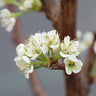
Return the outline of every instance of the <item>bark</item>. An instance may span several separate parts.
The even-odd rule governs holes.
[[[94,59],[95,55],[94,57],[93,47],[94,46],[92,46],[89,51],[86,61],[85,66],[84,64],[83,68],[79,74],[73,74],[70,76],[68,76],[65,72],[65,76],[66,92],[66,96],[88,96],[88,94],[90,87],[90,79],[89,77],[90,71],[92,67]],[[60,24],[60,29],[59,31],[61,40],[63,40],[64,36],[65,36],[69,35],[73,41],[74,38],[75,40],[76,31],[77,15],[77,10],[78,0],[61,0],[60,3],[61,9]]]
[[[64,36],[68,36],[68,34],[71,38],[71,40],[75,39],[76,38],[75,33],[76,35],[76,30],[77,16],[77,8],[78,0],[61,0],[60,2],[61,10],[60,25],[60,29],[59,31],[60,35],[60,39],[63,40],[64,38]],[[66,75],[66,74],[65,72],[65,77],[66,91],[66,96],[82,96],[82,90],[81,83],[80,74],[74,75],[76,74],[72,74],[71,76]]]
[[[33,87],[34,91],[34,96],[46,96],[46,94],[44,88],[43,88],[39,79],[36,71],[33,71],[30,75],[30,85]],[[24,38],[24,34],[23,30],[21,26],[20,17],[16,22],[14,29],[14,30],[13,34],[12,39],[16,44],[23,43],[25,39]],[[16,12],[16,7],[10,5],[10,6],[7,7],[13,12]]]
[[[96,57],[94,56],[96,56],[93,49],[94,43],[96,40],[96,31],[94,31],[94,41],[88,52],[85,62],[85,63],[83,67],[81,77],[83,89],[83,96],[88,96],[88,94],[90,91],[91,84],[94,82],[94,76],[93,78],[90,74],[90,72],[94,63],[94,61]]]
[[[61,12],[60,15],[61,13],[60,20],[60,30],[59,31],[61,40],[65,39],[64,38],[64,36],[68,36],[69,35],[73,41],[73,39],[75,39],[76,28],[77,18],[77,6],[78,0],[61,0],[60,3],[61,8],[60,6],[61,10]]]

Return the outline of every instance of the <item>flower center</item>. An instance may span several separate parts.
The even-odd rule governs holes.
[[[75,66],[75,62],[71,61],[70,61],[68,65],[68,67],[74,67]]]

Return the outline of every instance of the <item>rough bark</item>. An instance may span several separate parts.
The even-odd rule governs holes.
[[[66,74],[65,72],[65,76],[66,92],[66,96],[88,96],[88,94],[90,87],[90,79],[89,77],[90,71],[92,67],[95,55],[94,57],[93,46],[94,45],[92,45],[89,51],[86,61],[85,65],[83,67],[82,71],[78,74],[73,74],[70,76],[66,75]],[[60,29],[59,31],[61,40],[63,40],[64,36],[65,36],[69,35],[73,41],[74,38],[75,40],[76,31],[77,15],[77,10],[78,0],[61,0],[60,3],[61,9],[60,24]]]
[[[61,0],[60,3],[61,8],[60,6],[61,10],[61,11],[60,15],[61,13],[60,18],[60,30],[59,31],[61,40],[62,40],[65,38],[63,37],[69,35],[73,41],[73,39],[75,39],[76,28],[77,18],[77,6],[78,0]]]

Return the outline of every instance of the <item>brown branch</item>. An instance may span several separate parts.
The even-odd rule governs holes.
[[[32,75],[31,73],[30,76],[30,82],[32,86],[33,84],[34,92],[35,96],[46,96],[45,90],[43,88],[39,79],[37,75],[37,72],[33,71]],[[13,41],[17,44],[25,42],[24,41],[24,34],[22,28],[21,29],[20,19],[18,19],[14,28],[13,37],[12,36]],[[16,7],[10,5],[10,6],[7,7],[13,12],[16,12]]]
[[[69,76],[65,74],[66,90],[66,95],[69,96],[88,96],[88,94],[90,86],[89,74],[90,70],[92,67],[92,66],[94,59],[93,44],[92,47],[90,49],[87,57],[85,67],[84,65],[82,70],[79,74],[75,75],[77,74],[71,74],[73,75]],[[70,35],[69,36],[72,38],[70,39],[75,39],[76,31],[77,14],[77,6],[78,0],[61,0],[60,5],[61,3],[61,10],[60,25],[60,29],[59,31],[61,40],[63,40],[64,36]]]
[[[51,67],[52,70],[64,70],[65,68],[64,64],[56,65],[58,64],[53,64]]]
[[[56,29],[58,29],[59,19],[60,16],[59,7],[56,3],[55,0],[41,0],[43,5],[43,8],[42,9],[45,13],[47,18],[52,21],[53,25]]]
[[[75,40],[76,35],[75,37],[76,33],[76,29],[77,17],[77,6],[78,0],[62,0],[60,1],[61,11],[60,22],[59,26],[60,24],[60,29],[59,31],[60,35],[60,39],[62,40],[65,38],[63,37],[69,35],[73,41],[74,38]],[[82,89],[81,78],[80,73],[76,75],[77,74],[74,74],[70,75],[70,76],[66,74],[66,72],[64,72],[65,74],[66,90],[66,96],[85,96],[83,95],[82,94]]]
[[[83,67],[81,76],[82,78],[83,86],[82,84],[84,91],[83,93],[86,95],[84,96],[87,96],[90,91],[90,87],[94,80],[94,79],[95,78],[90,76],[90,72],[94,63],[95,56],[96,56],[93,49],[94,43],[96,39],[96,30],[94,33],[94,41],[90,49],[89,50],[89,51],[86,58],[85,65]]]
[[[69,35],[73,41],[74,38],[75,40],[76,30],[77,16],[77,7],[78,3],[77,5],[78,1],[79,0],[61,0],[60,2],[61,10],[60,25],[60,30],[59,31],[61,40],[62,40],[65,38],[63,37]]]
[[[96,31],[94,31],[93,35],[94,33],[94,40],[92,46],[90,48],[86,58],[85,65],[86,71],[88,72],[88,76],[90,72],[93,64],[94,62],[95,54],[93,49],[94,43],[96,40]]]

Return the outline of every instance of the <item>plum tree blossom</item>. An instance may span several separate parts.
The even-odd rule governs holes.
[[[25,54],[31,58],[33,60],[35,60],[43,51],[43,54],[47,53],[45,51],[47,50],[43,50],[43,47],[45,46],[40,46],[35,39],[33,35],[31,35],[28,41],[29,42],[25,44],[27,45],[24,46],[26,46],[26,50]]]
[[[33,0],[22,0],[22,6],[19,7],[21,8],[19,9],[24,10],[28,8],[32,8],[32,3],[35,1]]]
[[[25,10],[30,9],[36,10],[40,9],[41,5],[42,5],[40,0],[21,0],[21,6],[19,6],[20,11],[21,10]]]
[[[70,56],[72,57],[68,57],[64,59],[65,69],[67,74],[70,75],[73,73],[71,72],[75,73],[79,73],[80,72],[83,65],[83,63],[74,56]]]
[[[16,47],[16,51],[18,55],[24,55],[25,51],[25,45],[21,43],[22,44],[20,44]]]
[[[12,16],[11,12],[7,9],[4,9],[0,11],[0,21],[1,19],[0,23],[1,21],[1,26],[3,27],[7,27],[5,29],[7,30],[5,31],[11,32],[12,31],[16,21],[17,20],[13,17]]]
[[[80,50],[79,41],[73,41],[75,40],[71,41],[70,42],[70,37],[68,36],[64,38],[64,40],[61,44],[61,48],[60,55],[63,57],[68,57],[73,56],[71,55],[78,56],[80,52]]]
[[[82,65],[83,65],[81,61],[77,59],[76,60],[76,56],[78,56],[80,52],[80,50],[79,41],[74,41],[76,40],[71,41],[69,36],[65,37],[63,42],[60,45],[60,41],[58,33],[56,33],[56,30],[54,30],[47,32],[37,33],[33,35],[29,36],[29,38],[24,44],[22,43],[18,45],[17,45],[16,49],[17,57],[13,60],[15,61],[17,66],[25,73],[25,77],[28,78],[29,78],[29,73],[32,73],[33,71],[33,69],[37,69],[41,67],[45,67],[47,68],[51,67],[52,62],[56,63],[57,62],[59,58],[64,57],[65,59],[64,58],[65,67],[67,74],[71,74],[72,72],[76,73],[80,72]],[[50,59],[49,55],[52,54],[52,58],[54,59]],[[36,59],[40,61],[41,62],[35,62]]]
[[[94,36],[92,32],[87,32],[83,34],[83,37],[82,34],[83,33],[79,30],[77,30],[76,34],[77,40],[81,41],[80,42],[80,44],[81,50],[82,52],[89,48],[90,48],[91,44],[92,45],[94,38]],[[81,35],[82,37],[81,39]]]
[[[39,44],[42,45],[44,45],[48,47],[48,48],[52,48],[54,52],[58,52],[60,49],[60,41],[58,33],[56,33],[56,30],[51,30],[53,31],[49,31],[47,34],[46,32],[40,33],[36,33],[34,36]]]
[[[77,30],[76,34],[77,40],[80,40],[82,36],[82,34],[81,30]]]
[[[83,37],[83,40],[82,41],[89,47],[90,47],[94,39],[94,36],[92,32],[86,32]]]
[[[27,56],[18,56],[13,60],[17,63],[16,64],[20,69],[20,70],[24,72],[26,78],[29,79],[29,74],[33,72],[33,65],[30,64],[31,61],[30,60]]]

